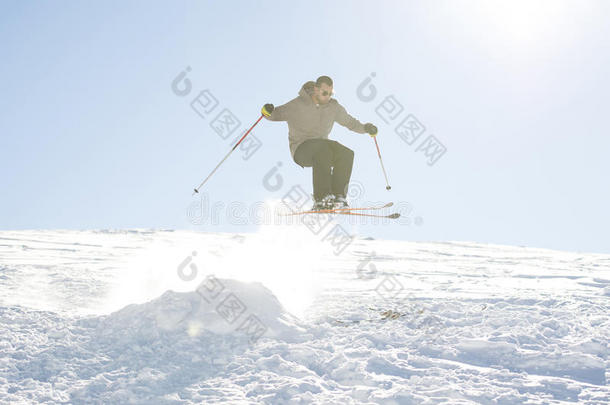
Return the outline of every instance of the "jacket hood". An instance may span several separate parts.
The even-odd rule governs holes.
[[[309,82],[304,83],[301,88],[299,92],[299,96],[308,100],[311,101],[311,95],[313,94],[314,90],[315,82],[311,81],[307,81]]]
[[[307,81],[307,82],[303,84],[299,92],[299,97],[309,103],[313,104],[313,100],[311,98],[312,94],[313,96],[315,83],[314,81]],[[331,103],[336,103],[336,100],[332,97],[327,104],[319,105],[324,108],[328,107]]]

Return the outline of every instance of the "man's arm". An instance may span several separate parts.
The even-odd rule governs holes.
[[[273,108],[272,112],[268,115],[264,114],[266,119],[273,121],[287,121],[294,104],[297,99],[294,99],[283,105],[279,106]]]
[[[366,132],[363,124],[359,121],[347,113],[344,107],[338,104],[337,111],[335,118],[336,122],[352,131],[359,133],[364,133]]]

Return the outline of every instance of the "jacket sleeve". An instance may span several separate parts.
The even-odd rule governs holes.
[[[270,116],[265,118],[271,121],[287,121],[291,115],[294,108],[294,104],[295,104],[297,100],[296,98],[285,104],[275,107],[273,111]]]
[[[359,133],[365,133],[364,125],[359,121],[347,113],[344,107],[337,103],[337,112],[335,118],[335,122],[336,122],[352,131]]]

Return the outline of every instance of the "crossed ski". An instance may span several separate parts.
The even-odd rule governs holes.
[[[400,217],[400,213],[384,214],[372,214],[360,212],[361,211],[379,210],[393,206],[393,201],[380,206],[367,207],[347,208],[328,209],[318,210],[312,210],[296,212],[284,214],[285,216],[289,216],[307,214],[336,214],[349,215],[364,216],[382,218],[388,218],[395,219]]]

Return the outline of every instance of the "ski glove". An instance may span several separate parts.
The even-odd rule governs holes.
[[[377,135],[378,131],[377,127],[375,126],[371,123],[366,123],[364,126],[365,132],[369,134],[371,137],[375,137]]]
[[[261,110],[262,115],[266,116],[264,117],[269,117],[273,111],[274,109],[274,105],[268,103],[263,106]]]

